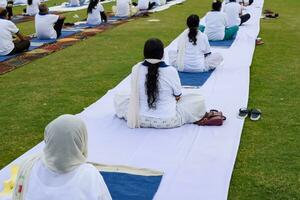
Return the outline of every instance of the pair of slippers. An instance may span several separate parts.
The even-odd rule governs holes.
[[[279,17],[279,13],[274,13],[273,11],[266,9],[266,11],[265,9],[263,13],[264,15],[264,19],[271,19],[274,18],[272,19],[276,18],[275,19]]]
[[[256,121],[260,119],[262,114],[261,110],[256,108],[250,110],[246,108],[243,108],[239,109],[238,117],[242,119],[244,119],[249,116],[252,121]]]

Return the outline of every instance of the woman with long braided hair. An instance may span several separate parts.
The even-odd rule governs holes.
[[[216,53],[211,51],[207,36],[199,30],[199,16],[192,14],[187,19],[186,23],[188,28],[183,32],[179,38],[178,43],[178,47],[176,52],[169,52],[171,64],[177,67],[178,71],[195,72],[201,72],[208,71],[215,68],[219,66],[223,60],[222,54]]]
[[[192,95],[182,96],[180,79],[177,70],[172,66],[167,65],[164,61],[162,61],[164,54],[164,46],[160,39],[153,38],[148,40],[147,40],[144,46],[144,61],[139,63],[133,67],[131,75],[131,89],[130,96],[122,95],[116,95],[115,100],[115,104],[116,112],[118,117],[127,120],[127,125],[131,128],[147,127],[158,128],[172,128],[180,126],[186,123],[193,123],[201,119],[205,113],[204,101],[201,95]]]

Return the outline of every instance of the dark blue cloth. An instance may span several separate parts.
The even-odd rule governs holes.
[[[113,200],[152,200],[159,187],[162,177],[161,175],[157,176],[150,176],[134,175],[125,173],[111,172],[100,172],[103,177],[106,184],[108,188]]]
[[[170,65],[168,65],[163,61],[162,61],[158,63],[160,68],[168,67]],[[142,64],[143,65],[148,67],[152,64],[150,63],[145,60]]]
[[[207,72],[198,72],[194,73],[186,72],[179,72],[178,71],[181,82],[181,85],[184,86],[202,86],[207,80],[210,76],[214,70],[211,70]]]
[[[227,48],[231,47],[231,46],[233,43],[235,39],[235,38],[231,40],[214,41],[209,41],[210,46],[221,47],[229,47]]]

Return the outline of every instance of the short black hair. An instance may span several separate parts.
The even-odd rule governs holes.
[[[212,3],[212,10],[215,11],[220,11],[222,6],[222,2],[219,0],[215,1]]]
[[[4,8],[0,8],[0,18],[5,18],[7,15],[7,10]]]

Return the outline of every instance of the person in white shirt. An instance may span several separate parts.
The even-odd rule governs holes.
[[[83,121],[74,115],[62,115],[54,120],[45,128],[44,137],[45,146],[43,151],[24,160],[20,167],[13,194],[13,199],[24,200],[97,200],[112,200],[111,196],[105,183],[103,178],[97,169],[92,165],[87,163],[88,149],[88,136],[86,127]]]
[[[85,0],[70,0],[69,2],[69,6],[74,7],[82,6],[85,2]]]
[[[188,28],[180,36],[178,42],[177,50],[175,56],[171,56],[173,52],[169,52],[170,62],[173,66],[177,67],[178,71],[193,72],[203,72],[208,71],[214,69],[220,65],[223,60],[222,54],[216,53],[211,53],[210,47],[207,36],[203,33],[198,30],[198,27],[200,20],[198,15],[190,15],[187,19],[187,24]]]
[[[25,10],[25,12],[26,10],[25,15],[34,16],[39,13],[39,10],[40,0],[27,0],[27,6]]]
[[[61,36],[61,32],[65,18],[63,15],[61,15],[49,14],[49,10],[46,4],[40,4],[39,9],[39,13],[35,15],[35,26],[37,37],[40,39],[56,39]]]
[[[138,4],[137,6],[139,10],[151,10],[156,4],[157,3],[150,0],[138,0]]]
[[[255,1],[253,0],[237,0],[236,2],[244,6],[246,6],[253,5],[251,4]],[[230,0],[225,0],[225,2],[226,4],[230,2]]]
[[[1,56],[17,54],[22,52],[28,50],[28,49],[30,45],[30,41],[24,36],[19,32],[19,30],[14,23],[7,19],[7,10],[4,8],[0,8],[0,54]],[[13,36],[14,34],[18,37],[19,41],[13,41]]]
[[[212,11],[208,12],[205,17],[205,22],[206,26],[205,27],[201,25],[200,26],[200,31],[204,32],[207,36],[210,41],[229,40],[233,39],[237,33],[239,26],[234,26],[230,27],[228,24],[228,21],[226,13],[221,12],[222,5],[221,1],[218,0],[212,3]]]
[[[93,25],[98,25],[102,23],[102,21],[106,22],[107,21],[107,17],[104,11],[104,9],[101,3],[99,3],[99,0],[90,0],[90,2],[87,9],[88,16],[87,19],[87,23]]]
[[[139,63],[132,68],[131,79],[131,88],[130,95],[125,95],[117,94],[114,99],[115,107],[117,116],[126,120],[128,127],[133,128],[145,127],[158,128],[172,128],[181,126],[187,123],[193,123],[201,119],[205,113],[205,106],[203,97],[199,94],[187,95],[182,95],[180,79],[177,71],[173,66],[169,66],[164,62],[162,60],[164,53],[164,47],[162,42],[158,39],[153,38],[146,41],[144,48],[144,61]]]
[[[229,0],[229,3],[225,4],[224,8],[224,12],[227,14],[228,20],[228,26],[237,26],[241,25],[246,22],[250,19],[250,14],[242,14],[242,6],[234,0]]]
[[[115,14],[115,16],[120,17],[130,17],[131,15],[131,7],[132,3],[131,0],[117,0],[116,2],[116,6],[113,6],[113,11]]]

